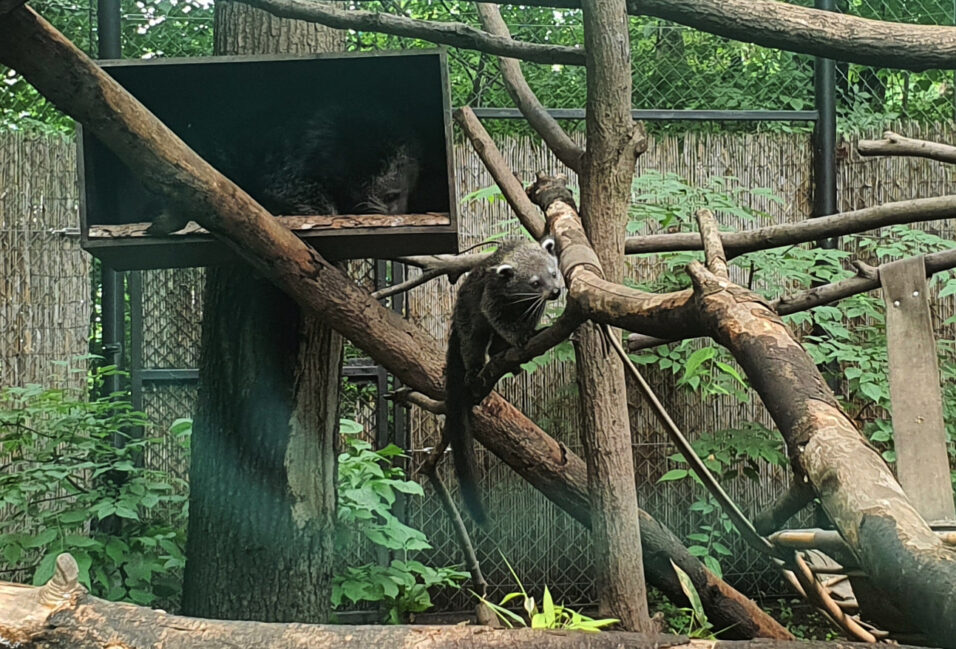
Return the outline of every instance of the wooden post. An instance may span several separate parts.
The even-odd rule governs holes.
[[[925,520],[956,520],[956,511],[948,462],[936,346],[928,305],[925,264],[922,257],[913,257],[888,264],[880,273],[886,309],[886,321],[892,418],[897,459],[897,474],[901,485]]]

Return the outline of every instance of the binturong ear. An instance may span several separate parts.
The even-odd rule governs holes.
[[[546,251],[553,256],[556,256],[556,244],[554,239],[550,236],[545,238],[541,242],[541,244],[545,251]]]
[[[495,272],[500,276],[506,279],[509,279],[514,276],[515,272],[513,266],[506,264],[502,264],[494,268]]]

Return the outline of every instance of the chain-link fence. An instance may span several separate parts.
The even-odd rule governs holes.
[[[926,123],[953,120],[956,115],[956,96],[954,92],[955,72],[951,70],[931,70],[919,72],[876,68],[858,65],[837,64],[837,86],[838,108],[844,131],[853,131],[863,127],[875,127],[884,125],[896,119]],[[933,25],[956,25],[956,4],[951,0],[836,0],[838,11],[860,17],[887,21]]]
[[[633,105],[639,109],[748,110],[813,110],[813,58],[733,41],[656,18],[632,17]],[[956,114],[954,71],[935,70],[913,72],[839,63],[837,71],[837,95],[841,129],[848,131],[876,127],[899,118],[925,123],[952,120]],[[206,56],[212,54],[212,0],[122,0],[122,53],[129,58]],[[452,49],[450,53],[453,104],[496,107],[511,105],[493,56]],[[574,45],[584,42],[580,11],[507,6],[501,10],[515,38],[532,42]],[[838,0],[837,9],[848,14],[893,21],[942,25],[956,25],[956,4],[949,0]],[[574,66],[523,64],[525,76],[544,104],[552,108],[582,108],[585,100],[584,70]],[[10,70],[0,70],[5,82],[0,89],[0,118],[8,124],[29,122],[68,129],[70,125]],[[94,1],[42,0],[31,4],[89,55],[96,55],[96,6]],[[472,3],[405,3],[383,0],[361,3],[361,9],[386,11],[437,20],[457,20],[479,25]],[[359,31],[348,32],[348,49],[368,51],[432,46],[415,39]],[[521,133],[522,126],[514,122],[503,129]]]

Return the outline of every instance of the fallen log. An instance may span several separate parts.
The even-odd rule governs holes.
[[[111,602],[90,596],[78,581],[78,567],[71,555],[63,554],[58,557],[54,576],[45,586],[36,587],[0,582],[0,646],[28,649],[115,649],[136,647],[191,649],[355,649],[405,647],[420,649],[698,649],[861,649],[867,645],[852,643],[798,642],[782,640],[736,641],[690,641],[684,636],[616,632],[590,633],[560,630],[498,630],[482,626],[348,626],[208,620],[171,615],[164,612],[130,604]]]

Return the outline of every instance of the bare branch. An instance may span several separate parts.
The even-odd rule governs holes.
[[[493,35],[461,22],[443,22],[416,19],[379,12],[352,10],[346,11],[307,0],[238,0],[279,17],[321,24],[334,28],[369,31],[421,39],[464,49],[471,49],[546,64],[584,65],[585,53],[579,48],[556,45],[528,43]]]
[[[445,410],[444,402],[432,398],[409,387],[406,386],[388,393],[387,398],[401,404],[410,405],[415,405],[422,409],[435,414],[444,414]]]
[[[657,17],[739,41],[753,43],[767,47],[882,68],[895,68],[917,70],[956,68],[956,27],[897,23],[861,18],[845,14],[813,9],[774,0],[627,0],[628,14]],[[498,4],[513,4],[562,8],[579,8],[581,0],[498,0]]]
[[[537,239],[541,239],[547,232],[544,221],[539,211],[526,194],[524,188],[514,174],[492,139],[469,106],[455,111],[454,118],[463,130],[504,196],[510,207],[526,230]]]
[[[776,247],[816,241],[825,238],[847,235],[888,226],[940,219],[952,218],[956,213],[956,195],[906,200],[793,223],[774,225],[743,232],[719,234],[728,260],[749,252]],[[628,237],[625,249],[627,254],[641,254],[693,250],[702,250],[700,235],[696,233],[678,233]]]
[[[956,147],[939,143],[904,137],[891,131],[884,131],[884,140],[860,140],[857,145],[857,150],[861,156],[910,156],[927,158],[943,162],[956,164]]]
[[[815,496],[811,487],[804,482],[794,481],[790,485],[785,493],[780,496],[768,507],[757,513],[753,523],[759,533],[767,535],[781,529],[787,521],[807,506]]]
[[[851,262],[858,272],[858,276],[813,288],[776,299],[770,306],[780,315],[788,315],[839,301],[853,295],[867,292],[881,288],[879,273],[883,265],[874,267],[857,260]],[[694,334],[665,337],[656,337],[643,334],[631,334],[628,338],[628,352],[635,352],[671,343],[694,336],[702,335],[696,328]],[[956,249],[925,255],[924,262],[927,276],[956,268]],[[620,327],[622,320],[617,318]]]
[[[857,268],[858,276],[806,290],[802,292],[777,299],[772,306],[779,315],[786,315],[838,301],[847,297],[881,288],[879,276],[880,269],[884,268],[886,264],[874,267],[858,262],[854,264]],[[927,277],[937,273],[956,268],[956,249],[925,255],[924,260]]]
[[[372,298],[381,299],[405,292],[439,277],[447,275],[453,285],[461,275],[468,272],[488,259],[492,253],[479,253],[466,255],[430,255],[398,258],[398,260],[421,268],[423,271],[421,275],[392,286],[378,290],[372,293]]]
[[[717,222],[712,212],[706,209],[696,210],[695,216],[699,227],[700,236],[705,253],[705,263],[708,269],[718,277],[726,278],[729,276],[726,255],[724,251]]]
[[[571,139],[554,118],[549,114],[531,89],[524,76],[516,59],[500,57],[499,64],[508,93],[528,122],[541,137],[558,159],[574,171],[579,172],[582,157],[584,153],[583,149],[575,143]],[[477,7],[483,27],[490,33],[497,36],[510,39],[510,32],[500,13],[497,5],[478,3]]]

